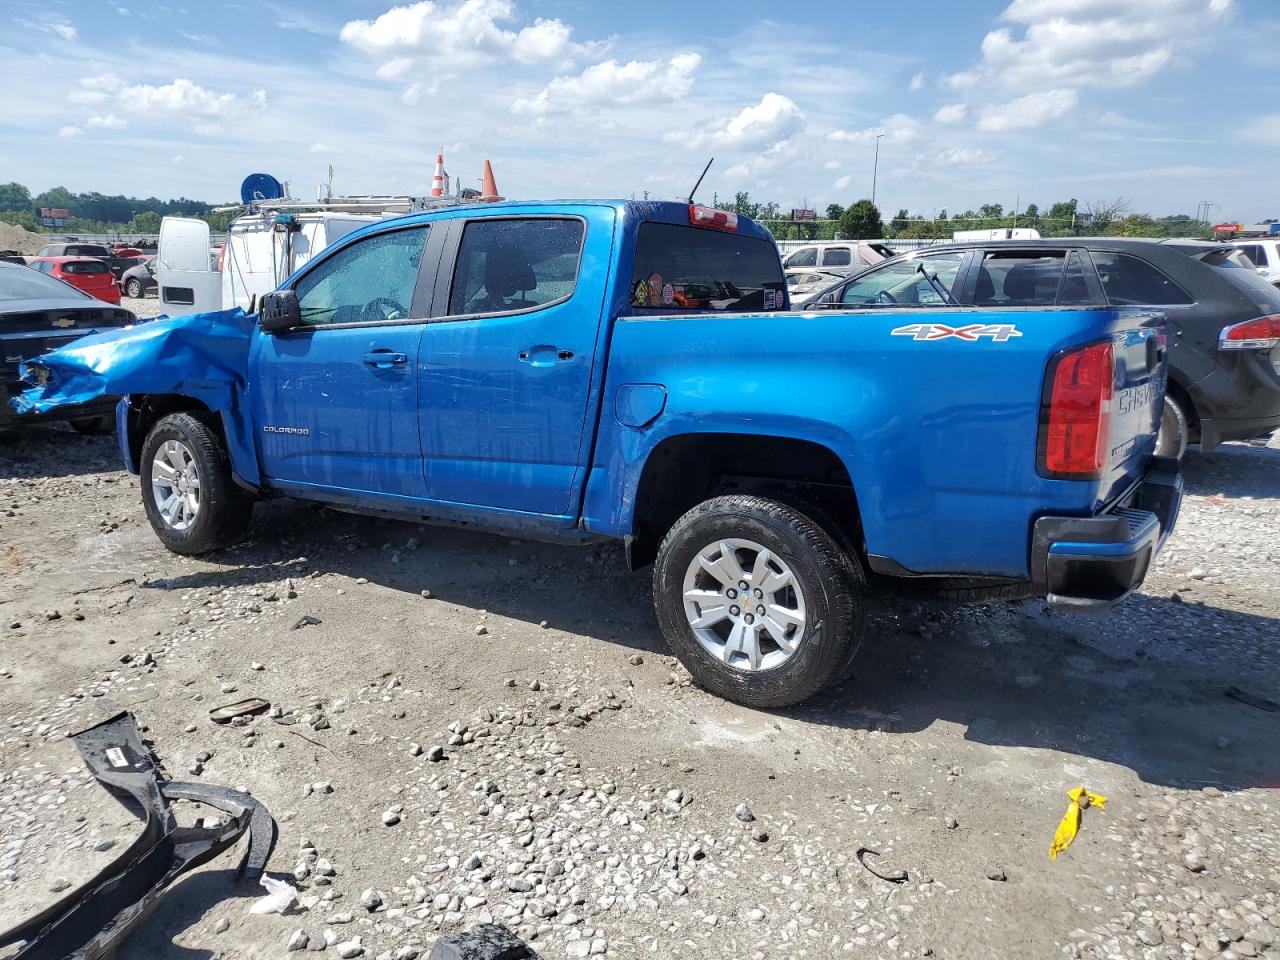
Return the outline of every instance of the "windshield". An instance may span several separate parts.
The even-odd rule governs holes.
[[[950,294],[960,267],[967,255],[961,251],[905,259],[890,263],[866,273],[846,286],[841,297],[841,303],[865,306],[915,306],[923,304],[941,305],[948,302],[943,293]]]
[[[738,312],[785,309],[786,299],[783,270],[774,245],[764,240],[708,229],[654,222],[640,225],[630,299],[631,306],[669,311],[682,309]]]
[[[12,269],[0,268],[0,301],[10,301],[34,299],[92,299],[69,285],[26,267],[16,267]]]

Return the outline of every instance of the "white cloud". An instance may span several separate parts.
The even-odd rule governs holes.
[[[62,138],[73,138],[81,135],[83,131],[79,127],[71,125],[63,126],[58,130],[58,136]]]
[[[840,169],[842,165],[840,161],[836,160],[829,160],[824,165],[824,169],[830,171]]]
[[[337,152],[336,148],[330,145],[320,142],[313,142],[309,148],[309,152],[315,154],[329,154]]]
[[[912,91],[916,91],[922,88],[925,83],[925,75],[923,72],[919,72],[913,75],[909,83],[909,89]]]
[[[963,121],[967,113],[967,106],[962,103],[944,105],[934,113],[933,118],[936,122],[943,124],[953,124]]]
[[[919,123],[913,118],[903,114],[895,114],[879,125],[855,131],[837,130],[828,133],[827,139],[834,142],[847,143],[873,143],[879,135],[891,142],[905,142],[916,138],[921,132]]]
[[[933,159],[934,163],[941,166],[966,166],[982,164],[993,162],[997,158],[996,154],[981,148],[970,148],[960,147],[941,151]]]
[[[65,40],[72,42],[77,39],[77,31],[75,27],[65,22],[55,22],[48,24],[48,29],[62,37]]]
[[[760,183],[759,178],[787,163],[794,162],[797,152],[795,145],[786,139],[774,144],[762,153],[746,158],[727,168],[724,175],[735,180],[749,179]]]
[[[251,108],[262,109],[266,106],[265,90],[255,90],[246,97],[228,92],[218,93],[182,77],[163,85],[139,84],[130,85],[113,73],[80,79],[78,88],[69,95],[70,101],[82,103],[100,103],[110,98],[122,109],[132,112],[157,115],[174,114],[195,117],[221,118],[240,115]],[[105,123],[94,123],[91,119],[90,126],[110,126]]]
[[[533,97],[518,99],[511,105],[514,112],[537,115],[588,107],[681,99],[690,91],[701,57],[698,53],[684,52],[675,55],[668,60],[631,61],[623,65],[612,59],[590,66],[577,75],[555,78]]]
[[[1018,26],[992,29],[982,40],[980,63],[972,69],[951,75],[946,81],[956,89],[978,89],[993,85],[1030,90],[1062,86],[1127,87],[1143,81],[1170,64],[1178,53],[1194,46],[1215,23],[1222,20],[1232,7],[1230,0],[1012,0],[1001,16]]]
[[[579,44],[571,41],[572,28],[559,19],[539,19],[515,31],[499,24],[515,19],[515,5],[509,0],[467,0],[455,6],[422,0],[415,3],[392,7],[373,20],[351,20],[342,27],[340,37],[343,42],[370,54],[411,54],[458,63],[479,63],[491,60],[511,58],[527,63],[550,60],[564,60],[602,49],[601,44]]]
[[[183,154],[177,154],[172,157],[171,162],[177,164],[183,163],[185,159]]]
[[[846,190],[852,181],[852,174],[847,174],[837,179],[832,183],[835,190]]]
[[[127,121],[113,113],[109,113],[104,115],[90,117],[85,125],[91,128],[95,128],[119,130],[127,127]]]
[[[1280,113],[1259,116],[1246,125],[1243,132],[1245,139],[1271,144],[1280,145]]]
[[[696,148],[705,144],[740,149],[777,149],[803,128],[805,121],[804,114],[791,99],[775,92],[769,92],[762,97],[759,103],[744,108],[736,114],[707,127],[665,134],[663,139]]]
[[[381,64],[375,72],[380,79],[397,79],[405,76],[412,71],[416,62],[412,57],[396,57]]]
[[[1069,88],[1061,88],[1032,93],[1005,103],[982,108],[977,129],[986,132],[997,133],[1038,127],[1065,114],[1075,106],[1079,98],[1077,91]]]

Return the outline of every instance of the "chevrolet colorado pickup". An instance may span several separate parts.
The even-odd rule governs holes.
[[[776,707],[801,701],[847,672],[864,633],[863,606],[871,574],[931,582],[970,598],[1039,594],[1060,607],[1109,607],[1137,587],[1174,524],[1182,491],[1176,463],[1152,456],[1166,377],[1166,345],[1159,315],[1114,308],[852,310],[789,314],[783,270],[770,234],[749,219],[691,204],[625,201],[559,201],[455,207],[378,222],[344,237],[258,302],[256,312],[226,311],[152,322],[128,332],[92,337],[29,363],[21,407],[37,411],[107,393],[126,394],[116,411],[121,449],[156,535],[173,551],[194,555],[229,544],[246,532],[254,500],[285,496],[414,520],[463,523],[563,541],[622,540],[633,568],[652,564],[656,617],[674,653],[706,688],[750,706]]]

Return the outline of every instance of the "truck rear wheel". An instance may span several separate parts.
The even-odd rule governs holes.
[[[751,707],[774,708],[799,703],[840,677],[863,634],[862,573],[858,559],[847,555],[820,523],[795,506],[759,496],[733,495],[708,499],[681,517],[671,528],[659,549],[654,572],[654,602],[660,626],[673,652],[701,685],[725,698]]]
[[[144,443],[140,465],[142,496],[147,516],[155,533],[169,550],[184,555],[196,555],[227,546],[239,539],[248,527],[252,509],[252,499],[235,485],[224,445],[218,434],[196,414],[183,412],[166,415],[153,426]]]

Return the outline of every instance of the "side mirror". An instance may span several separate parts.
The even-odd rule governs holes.
[[[258,324],[261,330],[268,333],[282,332],[300,326],[302,322],[300,309],[295,292],[289,288],[264,294],[258,302]]]

